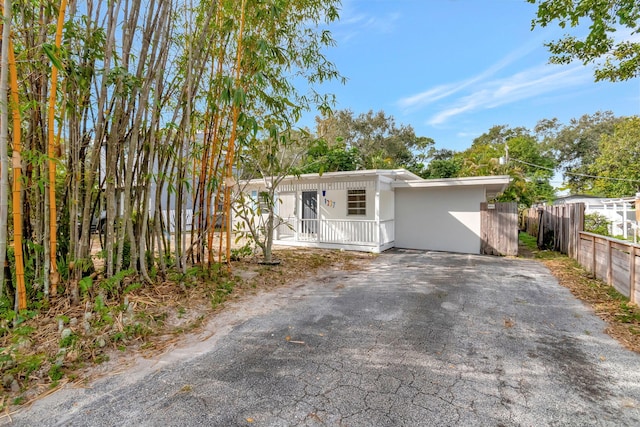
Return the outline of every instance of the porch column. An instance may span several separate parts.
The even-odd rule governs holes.
[[[299,242],[299,230],[301,226],[302,210],[302,200],[301,191],[296,189],[294,194],[295,204],[294,215],[295,213],[294,236],[294,242]]]

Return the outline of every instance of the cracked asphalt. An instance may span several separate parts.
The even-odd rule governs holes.
[[[363,271],[330,270],[317,277],[233,303],[209,325],[209,334],[196,342],[103,379],[86,388],[65,388],[13,416],[13,424],[23,426],[249,426],[441,426],[640,425],[640,356],[625,349],[603,332],[606,325],[559,284],[542,264],[528,260],[419,251],[393,250],[376,257]]]

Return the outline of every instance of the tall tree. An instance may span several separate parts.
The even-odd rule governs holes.
[[[612,112],[597,112],[591,115],[586,114],[576,119],[571,119],[569,124],[563,125],[556,119],[548,119],[540,121],[536,126],[535,131],[544,144],[546,149],[551,150],[564,175],[564,184],[572,193],[593,193],[594,178],[590,176],[590,167],[599,155],[599,145],[602,135],[609,135],[613,133],[615,125],[620,119],[615,117]]]
[[[316,119],[317,132],[318,136],[324,139],[331,147],[337,143],[344,143],[347,150],[355,149],[358,156],[357,169],[382,169],[405,168],[415,173],[421,172],[428,155],[435,142],[430,138],[417,136],[411,126],[405,125],[398,126],[392,116],[388,116],[382,111],[375,113],[371,111],[355,116],[351,110],[340,110],[322,119]]]
[[[432,155],[428,164],[421,176],[424,178],[433,179],[458,177],[460,173],[463,163],[463,159],[461,154],[449,149],[441,149],[435,151]]]
[[[550,201],[554,196],[554,190],[550,183],[555,171],[555,161],[551,153],[526,129],[521,127],[511,128],[504,126],[494,126],[486,133],[475,139],[471,147],[460,154],[463,161],[459,176],[510,175],[512,182],[499,199],[503,201],[514,201],[527,206],[537,202]]]
[[[602,134],[599,145],[599,155],[590,166],[590,170],[593,175],[599,177],[594,179],[594,193],[608,197],[625,197],[634,196],[640,189],[640,116],[633,116],[621,120],[616,123],[612,134]]]
[[[311,143],[306,152],[306,154],[301,161],[301,165],[297,169],[298,173],[318,173],[356,170],[358,163],[359,156],[356,148],[347,148],[346,144],[340,141],[334,143],[330,146],[324,139],[317,139]]]
[[[584,36],[566,35],[561,39],[548,43],[552,63],[566,64],[576,59],[585,64],[596,63],[595,76],[596,80],[618,81],[631,79],[640,76],[640,44],[636,36],[640,31],[640,3],[636,0],[614,0],[610,1],[590,0],[526,0],[538,6],[536,18],[532,22],[532,28],[538,26],[545,27],[555,21],[563,29],[569,27],[573,28],[586,22],[590,31]]]

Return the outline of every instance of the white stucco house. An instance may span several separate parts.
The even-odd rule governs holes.
[[[501,176],[437,179],[424,179],[404,169],[390,170],[367,170],[304,175],[287,177],[277,187],[276,214],[285,221],[276,228],[274,243],[282,245],[327,248],[364,251],[378,253],[393,247],[411,249],[434,250],[478,254],[481,249],[481,231],[480,204],[492,199],[506,188],[510,181],[509,176]],[[265,191],[268,180],[257,179],[241,183],[242,191],[258,200],[260,192]]]

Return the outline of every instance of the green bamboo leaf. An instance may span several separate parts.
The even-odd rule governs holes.
[[[44,43],[42,47],[45,53],[52,63],[57,69],[62,70],[64,67],[62,62],[58,56],[56,51],[59,50],[53,45],[48,43]]]

